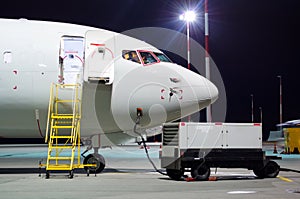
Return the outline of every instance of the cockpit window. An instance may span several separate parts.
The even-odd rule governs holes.
[[[144,50],[136,50],[138,51],[132,50],[124,50],[123,49],[122,54],[123,59],[127,60],[141,64],[146,65],[153,64],[161,62],[173,62],[164,54],[159,52],[155,52]]]
[[[122,52],[122,56],[124,59],[138,63],[142,63],[141,62],[138,56],[136,51],[123,50]]]
[[[148,64],[160,62],[150,53],[152,52],[145,52],[141,51],[139,52],[142,58],[144,64]]]
[[[165,54],[156,52],[153,52],[161,62],[172,62]]]

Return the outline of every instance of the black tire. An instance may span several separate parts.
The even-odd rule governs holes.
[[[256,176],[261,179],[265,178],[265,174],[264,169],[254,169],[253,171]]]
[[[99,173],[103,171],[105,167],[105,160],[103,156],[99,154],[90,154],[86,157],[85,158],[83,162],[85,164],[95,164],[98,166],[94,167],[84,167],[85,170],[90,170],[90,172]]]
[[[208,180],[208,179],[210,175],[210,169],[206,164],[200,165],[196,164],[198,165],[193,166],[191,170],[191,174],[194,179],[198,181],[203,181]]]
[[[71,179],[74,177],[74,171],[72,170],[70,170],[68,178]]]
[[[279,175],[280,167],[277,163],[273,161],[269,161],[265,167],[264,166],[265,177],[268,178],[273,178],[277,177],[278,173]]]
[[[166,169],[167,174],[171,179],[176,180],[180,180],[184,173],[183,170],[173,169]]]
[[[44,178],[49,179],[50,177],[50,172],[48,171],[46,171],[46,177]]]
[[[277,174],[278,176],[280,170],[280,166],[275,162],[273,161],[269,161],[265,166],[264,168],[260,169],[253,170],[254,173],[257,177],[262,179],[263,178],[273,178],[277,177]]]

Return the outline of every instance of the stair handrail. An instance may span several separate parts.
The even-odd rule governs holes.
[[[77,98],[78,84],[75,84],[73,90],[72,99],[73,103],[72,105],[73,109],[73,113],[72,124],[73,127],[71,131],[71,143],[73,143],[74,142],[73,137],[75,136],[75,132],[76,126],[75,127],[76,117],[76,112]]]
[[[51,115],[53,111],[53,89],[55,84],[53,83],[51,83],[50,90],[49,102],[48,107],[48,112],[47,123],[45,137],[45,143],[49,142],[48,141],[48,140],[49,134],[48,136],[49,131],[49,127],[51,119]]]
[[[76,85],[75,83],[73,92],[74,91],[72,96],[73,106],[73,115],[72,126],[73,126],[71,134],[72,138],[71,139],[72,144],[74,142],[73,137],[75,137],[77,124],[78,124],[78,118],[76,118],[80,113],[80,102],[79,89],[81,86],[79,79],[80,81],[80,76],[78,73],[76,80]],[[76,122],[76,127],[75,125]]]

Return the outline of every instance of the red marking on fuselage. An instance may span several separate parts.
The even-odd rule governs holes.
[[[77,51],[67,51],[64,53],[71,54],[77,54],[79,52]]]
[[[220,122],[216,122],[215,125],[222,125],[224,123]]]
[[[105,46],[105,44],[100,44],[94,43],[90,43],[90,45],[95,46]]]
[[[81,59],[82,58],[77,55],[74,56],[79,59],[83,65],[84,61]],[[63,57],[63,61],[67,56],[67,55]]]

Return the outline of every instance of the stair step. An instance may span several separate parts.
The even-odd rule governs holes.
[[[73,119],[74,117],[78,119],[81,117],[78,115],[74,116],[73,114],[52,114],[51,117],[53,119]]]
[[[75,102],[78,103],[81,101],[79,100],[75,100],[69,99],[71,100],[56,100],[56,102],[60,103],[64,103],[73,102],[71,103]]]
[[[74,137],[72,136],[52,136],[49,138],[65,138],[70,139]]]
[[[72,146],[52,146],[53,149],[71,149],[74,147]]]
[[[70,129],[76,127],[74,126],[59,126],[56,125],[52,126],[52,128],[57,129]]]
[[[61,164],[57,165],[53,164],[49,164],[49,166],[48,164],[46,170],[72,170],[72,168],[69,168],[72,166],[69,164]]]
[[[72,116],[64,116],[54,115],[50,117],[53,119],[73,119],[74,118],[73,114]]]
[[[66,157],[60,157],[62,156],[58,157],[54,157],[52,156],[47,158],[50,160],[71,160],[72,158],[73,157],[68,157],[70,156]]]
[[[56,121],[56,125],[61,124],[72,124],[72,121]]]

